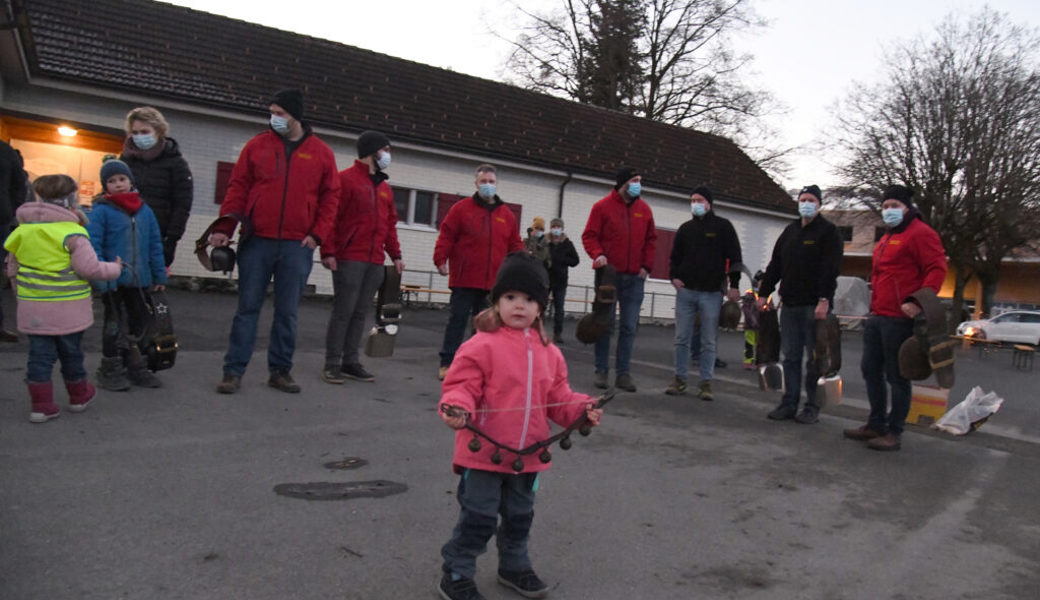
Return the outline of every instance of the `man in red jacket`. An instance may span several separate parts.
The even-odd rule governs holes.
[[[383,266],[385,255],[389,255],[399,275],[405,269],[396,232],[397,216],[393,194],[384,171],[391,163],[390,141],[384,134],[374,131],[363,132],[357,142],[358,158],[351,167],[340,172],[340,201],[335,225],[321,248],[322,264],[332,271],[334,294],[333,306],[327,330],[325,365],[321,377],[328,383],[341,384],[348,378],[369,382],[374,381],[374,377],[359,362],[359,350],[366,314],[372,298],[382,284],[385,273]]]
[[[617,298],[620,309],[620,322],[616,356],[616,387],[633,393],[637,390],[630,374],[630,360],[644,292],[644,284],[653,266],[656,247],[656,231],[650,206],[641,199],[641,176],[634,167],[620,167],[616,175],[616,184],[611,192],[593,206],[582,237],[584,248],[593,261],[593,268],[600,268],[610,263],[617,271]],[[615,319],[612,307],[608,334],[595,344],[595,385],[602,389],[608,388],[609,354]]]
[[[516,219],[512,212],[497,195],[497,178],[495,168],[487,163],[477,167],[475,183],[477,191],[473,196],[461,200],[451,207],[440,226],[440,231],[435,247],[433,261],[440,275],[449,275],[450,301],[450,314],[440,354],[439,379],[443,380],[458,348],[462,343],[470,315],[475,315],[489,306],[488,297],[499,267],[507,254],[523,248]]]
[[[295,346],[298,305],[312,267],[314,249],[328,237],[334,224],[339,197],[339,179],[332,150],[303,121],[304,103],[300,90],[288,89],[277,93],[270,103],[270,130],[258,134],[245,145],[234,168],[220,212],[221,216],[239,216],[252,224],[253,234],[247,239],[241,239],[238,252],[239,280],[239,301],[229,337],[229,348],[224,360],[223,379],[217,387],[219,393],[230,394],[236,392],[254,349],[258,318],[269,282],[274,278],[274,313],[268,351],[269,386],[285,392],[297,393],[301,390],[290,375]],[[228,220],[210,234],[209,243],[213,246],[228,246],[236,225],[233,219]]]
[[[882,198],[882,219],[888,230],[874,247],[872,268],[870,315],[864,325],[861,370],[865,380],[870,409],[867,425],[843,431],[844,437],[865,442],[870,449],[892,451],[900,449],[902,433],[911,403],[912,384],[899,370],[898,359],[900,345],[913,334],[913,320],[922,309],[910,296],[926,287],[937,293],[945,279],[947,268],[944,249],[937,233],[923,221],[912,200],[913,190],[901,185],[891,185],[885,191]],[[886,379],[891,390],[891,411],[888,406]]]

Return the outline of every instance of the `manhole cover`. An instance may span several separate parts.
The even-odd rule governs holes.
[[[287,483],[279,484],[274,487],[275,494],[308,500],[346,500],[358,498],[379,498],[405,492],[408,487],[404,484],[382,480],[340,483],[326,482],[296,483]]]
[[[348,457],[341,460],[324,463],[323,466],[329,469],[336,470],[347,470],[359,468],[368,464],[368,461],[364,459],[356,457]]]

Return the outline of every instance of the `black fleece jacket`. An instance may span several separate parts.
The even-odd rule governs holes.
[[[727,219],[717,216],[712,210],[700,218],[695,217],[681,225],[675,236],[669,262],[669,278],[680,279],[686,288],[698,291],[722,291],[727,272],[727,260],[730,272],[729,277],[731,288],[739,288],[740,272],[733,267],[742,263],[741,245],[731,222]]]
[[[827,298],[832,304],[843,255],[844,243],[836,226],[821,215],[818,215],[803,228],[800,218],[789,224],[775,243],[771,259],[760,286],[759,295],[766,297],[773,292],[778,281],[783,304],[793,306],[816,305],[820,298]]]

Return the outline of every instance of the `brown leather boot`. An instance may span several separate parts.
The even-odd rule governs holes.
[[[867,443],[868,448],[881,451],[898,451],[901,447],[900,435],[890,433],[889,434],[869,440]]]
[[[865,425],[857,428],[843,430],[843,436],[846,438],[859,441],[868,441],[882,436],[881,433]]]

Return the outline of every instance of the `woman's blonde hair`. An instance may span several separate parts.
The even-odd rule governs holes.
[[[479,313],[474,319],[474,325],[477,330],[483,332],[493,332],[505,325],[499,313],[497,303]],[[542,315],[540,311],[531,327],[537,332],[543,345],[549,345],[549,340],[544,331]]]
[[[49,203],[61,206],[71,211],[77,215],[82,225],[86,225],[90,221],[79,206],[78,197],[79,186],[72,177],[62,174],[43,175],[35,179],[32,185],[37,197],[37,202]]]
[[[125,130],[128,135],[130,135],[133,121],[141,121],[146,123],[155,129],[158,138],[165,138],[169,132],[169,127],[161,112],[152,107],[146,106],[135,108],[126,115]]]

